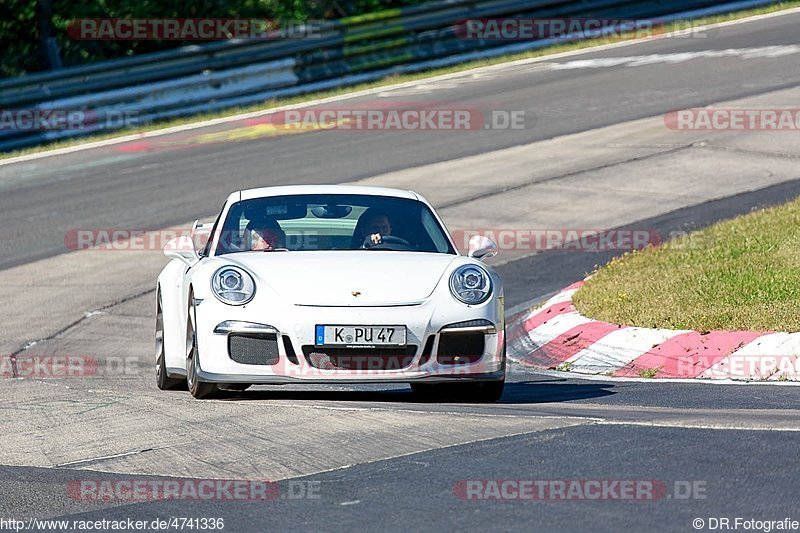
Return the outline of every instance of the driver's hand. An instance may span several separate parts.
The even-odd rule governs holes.
[[[367,249],[380,244],[384,241],[380,233],[372,233],[374,234],[367,235],[364,240],[363,247]]]

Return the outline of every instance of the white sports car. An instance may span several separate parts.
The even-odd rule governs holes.
[[[441,220],[427,201],[414,192],[384,188],[335,185],[271,187],[231,193],[212,227],[195,223],[193,233],[207,232],[207,243],[196,250],[193,237],[183,236],[168,242],[164,253],[172,259],[162,271],[157,281],[156,356],[157,385],[161,390],[187,386],[194,398],[210,398],[221,389],[242,390],[254,384],[317,383],[410,383],[415,394],[423,398],[481,402],[496,401],[502,394],[505,376],[505,334],[503,286],[495,271],[478,260],[496,254],[496,244],[481,236],[472,237],[468,257],[459,254]]]

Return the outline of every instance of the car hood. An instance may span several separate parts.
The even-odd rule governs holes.
[[[459,256],[446,254],[392,251],[372,251],[350,250],[346,251],[264,252],[251,252],[232,254],[224,257],[232,263],[237,263],[254,274],[258,285],[266,284],[289,303],[312,306],[358,306],[403,305],[418,303],[430,296],[449,266]]]

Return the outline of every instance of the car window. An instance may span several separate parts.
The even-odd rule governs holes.
[[[424,210],[421,214],[421,218],[422,224],[434,242],[434,244],[438,249],[445,248],[449,248],[450,244],[443,231],[436,231],[437,228],[440,228],[440,225],[429,210]]]
[[[214,224],[209,234],[209,237],[206,243],[198,255],[205,257],[209,257],[213,240],[213,237],[216,233],[217,227],[218,227],[223,213],[225,208],[225,204],[224,203],[218,215],[215,220]]]
[[[362,195],[293,195],[243,200],[232,205],[223,224],[216,255],[253,250],[278,251],[359,250],[373,247],[377,249],[392,251],[412,251],[434,253],[455,253],[445,232],[427,205],[420,201],[386,196]]]

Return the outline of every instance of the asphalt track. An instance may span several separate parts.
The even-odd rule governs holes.
[[[195,402],[184,392],[162,393],[154,389],[149,352],[152,317],[152,282],[163,257],[66,252],[62,236],[72,228],[160,228],[213,214],[228,191],[259,184],[364,182],[403,186],[419,182],[453,229],[474,220],[489,227],[648,227],[665,233],[699,226],[800,195],[796,132],[668,137],[659,116],[672,110],[735,100],[748,107],[796,106],[800,76],[797,29],[800,15],[784,16],[710,30],[706,38],[656,40],[537,63],[519,65],[362,97],[358,101],[430,102],[527,112],[526,129],[509,131],[441,132],[324,132],[268,137],[237,123],[152,139],[129,152],[109,147],[0,167],[0,210],[4,232],[0,278],[7,332],[1,346],[5,353],[81,354],[131,359],[131,371],[87,379],[11,379],[0,383],[3,393],[0,517],[139,518],[224,517],[227,531],[385,529],[531,529],[551,531],[692,530],[693,518],[736,517],[780,520],[797,516],[795,449],[800,423],[798,387],[582,380],[541,374],[512,365],[506,395],[494,406],[417,404],[404,386],[263,387],[219,401]],[[154,476],[319,482],[319,498],[262,502],[93,502],[71,499],[65,487],[79,479],[148,479]],[[584,480],[589,479],[691,481],[708,488],[701,498],[648,501],[461,501],[453,487],[461,481],[488,479]],[[550,252],[512,255],[500,264],[510,306],[540,297],[575,280],[613,254]],[[481,163],[494,170],[479,183],[468,171]],[[697,52],[729,50],[747,51],[716,58]],[[638,57],[615,66],[597,59]],[[19,288],[36,304],[26,311]]]
[[[149,151],[127,152],[111,147],[0,168],[0,218],[7,234],[0,245],[0,268],[64,252],[63,233],[74,228],[121,227],[160,228],[215,214],[231,189],[286,183],[340,183],[425,164],[464,157],[689,108],[800,85],[797,53],[774,57],[700,59],[629,66],[544,70],[538,62],[437,83],[421,84],[414,90],[388,91],[352,100],[353,106],[369,106],[377,102],[438,104],[443,106],[526,111],[526,129],[455,132],[384,131],[357,132],[335,131],[267,138],[249,138],[246,133],[236,142],[186,142],[187,134],[177,134],[153,144]],[[711,30],[696,38],[661,39],[578,56],[581,60],[797,45],[797,14]],[[202,133],[230,130],[235,124],[210,128]],[[574,58],[562,58],[555,62],[566,63]]]

